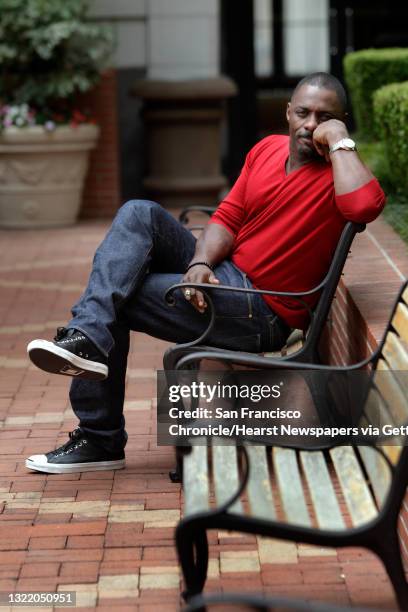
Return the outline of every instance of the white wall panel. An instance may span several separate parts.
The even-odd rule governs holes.
[[[92,16],[105,18],[134,17],[144,17],[146,13],[146,2],[149,0],[94,0],[91,4],[90,13]]]
[[[197,16],[204,15],[213,15],[217,13],[218,9],[218,0],[147,0],[147,9],[150,15],[157,16],[182,16],[193,15]]]
[[[327,0],[283,0],[283,30],[285,69],[286,74],[290,76],[299,76],[316,71],[328,71],[330,66],[329,49],[328,12],[329,8]]]
[[[115,54],[115,65],[119,68],[128,68],[132,67],[141,68],[145,67],[146,63],[146,27],[144,23],[134,22],[120,22],[116,24],[116,32],[117,44]]]
[[[219,71],[219,46],[218,21],[216,17],[205,17],[201,16],[187,17],[153,17],[149,20],[148,59],[148,76],[152,78],[161,78],[171,80],[218,76]]]

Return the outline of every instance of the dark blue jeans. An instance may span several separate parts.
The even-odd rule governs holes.
[[[105,238],[95,253],[92,270],[86,290],[72,310],[73,317],[68,326],[83,331],[108,358],[109,376],[103,381],[72,380],[70,398],[73,409],[80,422],[80,427],[110,450],[123,449],[127,439],[123,410],[126,372],[130,330],[139,331],[161,339],[176,343],[191,341],[201,335],[208,324],[210,314],[197,312],[181,293],[177,291],[175,306],[169,306],[164,299],[165,292],[172,285],[181,281],[185,271],[194,254],[196,238],[164,209],[155,202],[137,200],[128,202],[120,208]],[[205,344],[252,352],[275,350],[283,346],[290,329],[271,310],[260,295],[218,291],[212,291],[211,295],[216,308],[217,317],[213,332]],[[249,278],[228,259],[216,266],[215,273],[221,284],[239,287],[252,287]]]

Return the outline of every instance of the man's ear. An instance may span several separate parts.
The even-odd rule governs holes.
[[[286,118],[289,123],[290,114],[290,110],[291,104],[289,101],[287,104],[286,114]]]

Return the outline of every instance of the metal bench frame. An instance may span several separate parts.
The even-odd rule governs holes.
[[[221,593],[223,594],[199,595],[195,596],[189,600],[188,605],[182,612],[205,612],[209,606],[243,605],[257,612],[289,612],[345,612],[350,610],[349,606],[342,606],[315,601],[311,602],[298,599],[275,596],[266,596],[249,593]],[[379,612],[379,609],[369,608],[357,608],[353,607],[354,612]],[[380,612],[387,612],[383,610]]]
[[[222,529],[249,533],[320,546],[339,547],[352,546],[365,547],[377,554],[382,561],[393,585],[401,610],[408,610],[408,585],[405,577],[398,537],[398,519],[408,484],[408,446],[402,447],[395,461],[386,460],[389,470],[389,486],[375,517],[371,517],[363,524],[341,530],[287,523],[276,520],[243,515],[230,511],[232,506],[240,497],[248,481],[249,473],[248,453],[244,445],[241,450],[246,458],[247,469],[236,492],[217,508],[191,514],[180,521],[176,530],[176,545],[187,589],[185,595],[186,599],[201,592],[205,584],[208,560],[208,545],[206,533],[208,529]],[[403,312],[403,344],[408,342],[408,280],[400,290],[383,338],[377,350],[369,357],[360,363],[349,366],[336,366],[315,365],[278,359],[270,359],[255,355],[227,354],[223,351],[201,351],[189,354],[179,361],[177,369],[182,370],[193,366],[197,369],[203,359],[218,360],[224,363],[242,365],[252,368],[294,370],[306,370],[331,373],[336,372],[346,373],[369,369],[368,380],[373,380],[380,360],[388,359],[390,363],[394,363],[390,349],[390,339],[394,339],[398,313]],[[399,369],[408,370],[408,354],[406,346],[400,345],[398,360],[394,362],[400,364]],[[349,447],[359,449],[363,446],[373,446],[369,440],[361,441]],[[408,410],[407,397],[403,394],[404,410],[408,422]],[[382,449],[377,449],[383,458],[388,459]],[[396,403],[395,396],[391,396],[392,403]],[[375,483],[372,478],[373,488],[375,492]],[[340,448],[334,444],[335,451]],[[316,452],[311,449],[308,454]]]
[[[231,291],[293,298],[302,302],[309,311],[311,320],[304,344],[301,349],[283,359],[301,361],[307,363],[319,363],[318,346],[341,275],[355,235],[364,231],[366,225],[348,222],[344,228],[337,246],[329,269],[324,279],[315,287],[309,290],[301,292],[285,292],[269,290],[242,288],[238,288],[222,285],[215,285],[207,283],[179,283],[170,287],[166,293],[165,298],[170,305],[175,302],[174,293],[181,288],[189,287],[200,289],[205,295],[210,308],[211,317],[208,326],[200,337],[190,342],[179,344],[167,350],[163,356],[164,370],[174,370],[179,359],[192,351],[201,350],[205,351],[214,350],[219,351],[220,349],[204,345],[213,328],[217,314],[210,294],[214,291]],[[313,312],[302,298],[321,293]],[[236,351],[225,350],[225,354],[235,354]]]

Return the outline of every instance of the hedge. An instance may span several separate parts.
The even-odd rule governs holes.
[[[385,144],[385,148],[388,161],[388,166],[391,180],[395,187],[401,191],[407,193],[408,187],[408,81],[401,83],[396,83],[385,86],[374,93],[373,100],[374,115],[376,128],[378,133]]]
[[[347,54],[344,58],[344,76],[349,90],[358,131],[361,137],[374,138],[374,124],[372,100],[374,92],[379,88],[388,84],[408,80],[408,48],[389,48],[387,49],[367,49]]]

